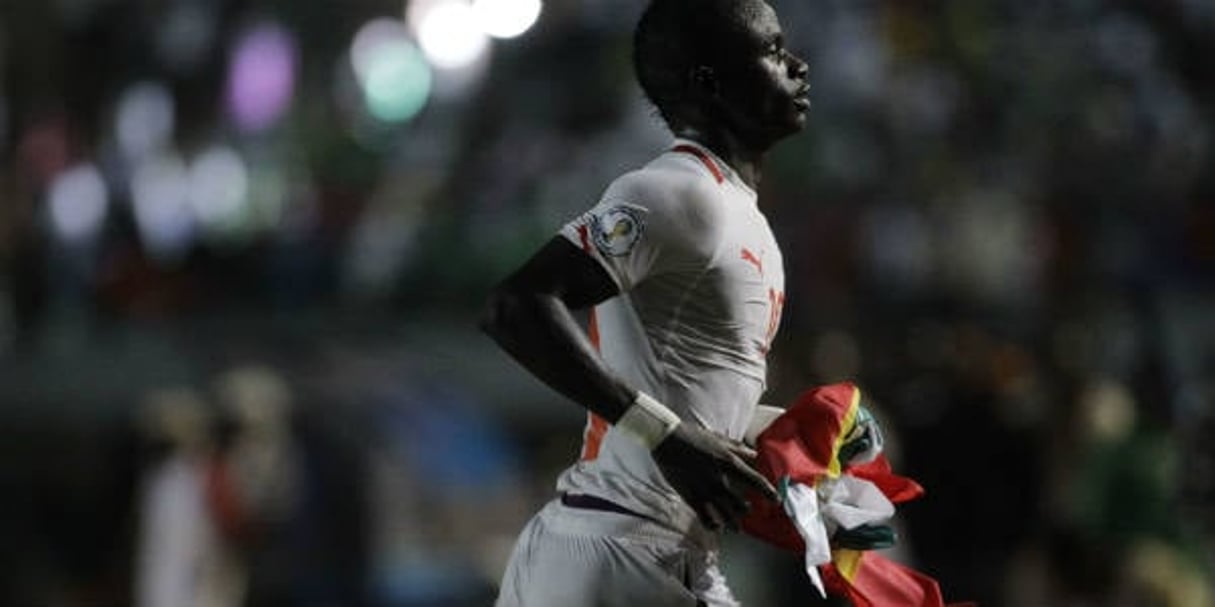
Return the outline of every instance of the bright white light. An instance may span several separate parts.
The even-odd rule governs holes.
[[[105,183],[98,169],[93,164],[79,164],[64,171],[56,176],[48,192],[49,217],[52,229],[64,241],[75,244],[88,242],[98,234],[106,216],[109,202],[108,193]]]
[[[462,1],[436,2],[420,14],[416,26],[419,46],[436,67],[444,69],[456,69],[471,65],[485,53],[488,47],[488,38],[477,24],[477,18],[470,6]]]
[[[177,155],[167,154],[154,157],[140,164],[134,172],[131,187],[134,214],[141,239],[149,253],[160,261],[175,261],[187,249],[194,237],[195,220],[190,203],[189,175],[183,161]]]
[[[230,229],[238,225],[246,209],[248,189],[248,172],[244,161],[236,151],[226,146],[216,145],[200,153],[190,167],[188,201],[198,222],[206,228],[216,230]]]
[[[473,0],[472,9],[476,16],[477,22],[482,31],[492,37],[505,39],[517,37],[530,29],[537,19],[540,13],[542,5],[541,0]]]
[[[163,84],[151,82],[142,82],[128,88],[121,96],[118,102],[115,123],[116,136],[119,146],[128,159],[138,160],[159,149],[166,144],[172,135],[175,123],[174,103],[170,92]]]

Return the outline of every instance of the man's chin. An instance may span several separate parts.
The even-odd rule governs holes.
[[[760,147],[764,148],[768,148],[784,139],[802,132],[806,128],[808,121],[807,116],[805,112],[796,112],[780,121],[771,123],[758,141],[764,142]]]
[[[804,111],[799,111],[792,116],[789,121],[785,130],[784,136],[788,136],[796,134],[804,130],[808,123],[808,114]]]

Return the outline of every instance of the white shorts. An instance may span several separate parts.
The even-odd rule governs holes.
[[[717,551],[674,530],[637,516],[565,506],[555,499],[533,517],[520,534],[505,572],[496,607],[552,607],[593,606],[601,607],[688,606],[736,607],[738,603],[733,597],[717,564]]]

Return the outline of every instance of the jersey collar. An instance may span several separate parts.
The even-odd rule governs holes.
[[[744,182],[729,165],[709,149],[696,141],[689,139],[676,137],[670,151],[689,154],[695,157],[700,161],[719,184],[728,181],[754,195],[754,190]]]

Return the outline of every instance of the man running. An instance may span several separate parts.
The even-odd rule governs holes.
[[[497,605],[531,607],[589,605],[736,605],[717,564],[717,531],[734,527],[748,508],[743,492],[756,488],[775,500],[774,488],[747,463],[754,453],[741,443],[766,383],[766,355],[779,323],[785,294],[782,257],[756,196],[763,156],[776,142],[804,128],[808,106],[807,64],[787,50],[775,11],[762,0],[653,0],[639,22],[634,39],[634,64],[640,84],[676,137],[670,149],[642,168],[617,178],[591,210],[574,220],[493,291],[482,326],[514,358],[542,381],[589,411],[581,459],[560,475],[557,497],[530,521],[520,536],[503,579]],[[582,330],[571,312],[593,306],[588,332]]]

